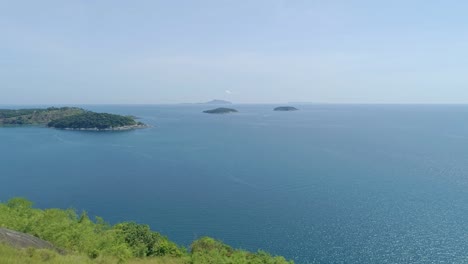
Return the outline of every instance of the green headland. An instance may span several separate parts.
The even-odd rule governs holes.
[[[74,107],[63,107],[59,108],[51,107],[49,108],[39,109],[26,109],[12,110],[6,109],[0,110],[0,126],[36,125],[42,125],[54,128],[74,130],[125,130],[146,127],[146,125],[135,120],[135,117],[131,116],[126,116],[104,113],[98,113]]]

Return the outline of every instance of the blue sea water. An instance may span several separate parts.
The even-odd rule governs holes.
[[[4,201],[12,197],[23,196],[34,201],[36,207],[74,208],[103,217],[110,222],[133,221],[150,224],[151,228],[186,246],[192,241],[202,236],[213,236],[235,247],[253,250],[261,249],[293,259],[298,263],[468,263],[468,105],[305,105],[295,112],[274,112],[271,105],[235,105],[240,113],[227,115],[208,115],[200,112],[211,107],[202,105],[84,106],[90,110],[138,116],[152,128],[122,132],[92,132],[66,131],[37,127],[12,127],[0,129],[0,200]]]

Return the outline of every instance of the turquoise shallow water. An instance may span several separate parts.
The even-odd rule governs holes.
[[[354,105],[316,105],[300,106],[297,112],[272,112],[272,105],[236,105],[240,113],[220,116],[200,113],[210,107],[198,105],[174,106],[84,106],[91,110],[136,115],[153,128],[122,132],[89,132],[65,131],[36,127],[0,128],[0,200],[23,195],[36,202],[37,207],[71,207],[101,216],[111,222],[132,220],[147,224],[181,244],[187,245],[196,238],[206,235],[220,239],[233,246],[253,250],[262,249],[291,258],[302,263],[468,263],[468,106]]]

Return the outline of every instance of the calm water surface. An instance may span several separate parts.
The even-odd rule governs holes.
[[[261,249],[293,259],[299,263],[468,263],[468,106],[352,105],[309,105],[296,112],[273,112],[271,105],[237,105],[238,114],[224,115],[207,115],[200,112],[211,107],[197,105],[177,106],[86,106],[89,110],[136,115],[153,128],[123,132],[89,132],[65,131],[36,127],[0,128],[0,200],[4,201],[15,196],[23,196],[35,201],[36,207],[71,207],[101,216],[112,223],[120,221],[134,221],[145,223],[182,245],[188,245],[192,240],[206,235],[220,239],[233,246],[251,250]]]

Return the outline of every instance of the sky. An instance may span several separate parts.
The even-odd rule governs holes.
[[[223,99],[239,103],[313,102],[320,103],[468,103],[468,1],[404,0],[381,1],[337,0],[316,1],[312,0],[137,0],[133,1],[105,0],[94,1],[62,0],[0,0],[0,104],[148,104],[201,102],[213,99]]]

